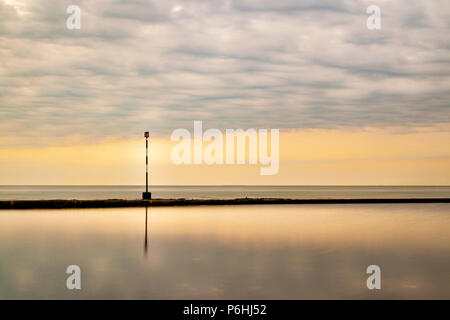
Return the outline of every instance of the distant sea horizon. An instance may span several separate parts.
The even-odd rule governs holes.
[[[149,189],[153,198],[166,199],[182,198],[189,199],[226,199],[251,197],[256,198],[283,198],[306,199],[319,199],[334,198],[338,199],[349,198],[450,198],[450,186],[428,185],[150,185]],[[60,199],[140,199],[145,189],[145,185],[0,185],[0,200],[37,200]]]

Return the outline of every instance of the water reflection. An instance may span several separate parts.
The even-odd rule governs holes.
[[[144,249],[144,255],[147,256],[148,250],[148,207],[145,207],[145,232]]]
[[[308,299],[436,298],[450,299],[450,232],[450,204],[392,205],[295,205],[144,208],[0,211],[0,299],[71,299],[75,298],[94,299]],[[65,286],[67,265],[78,264],[82,270],[82,290],[78,292],[68,291]],[[366,267],[372,264],[378,264],[382,270],[382,290],[375,292],[366,289]],[[150,251],[150,227],[152,239]]]

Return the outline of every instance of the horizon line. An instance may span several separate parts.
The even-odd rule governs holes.
[[[360,185],[330,184],[326,185],[320,184],[307,184],[303,185],[293,184],[281,184],[277,185],[269,184],[223,184],[224,185],[216,184],[178,184],[164,185],[158,184],[160,185],[149,185],[149,187],[203,187],[201,186],[209,187],[213,186],[222,187],[287,187],[450,187],[450,185],[431,185],[426,184],[422,185],[412,184],[374,184]],[[22,184],[0,184],[0,187],[46,187],[77,186],[90,187],[88,186],[97,187],[109,187],[107,186],[116,187],[120,186],[125,187],[145,187],[145,184],[26,184],[28,185]]]

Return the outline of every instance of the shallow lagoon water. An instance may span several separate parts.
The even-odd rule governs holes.
[[[404,299],[450,298],[450,204],[385,204],[363,205],[351,204],[347,205],[276,205],[175,207],[147,208],[147,234],[146,231],[146,208],[51,210],[0,210],[0,299],[270,299]],[[66,289],[66,268],[70,265],[80,265],[82,275],[82,290],[71,290]],[[381,266],[382,290],[368,290],[366,286],[366,267],[373,264]]]

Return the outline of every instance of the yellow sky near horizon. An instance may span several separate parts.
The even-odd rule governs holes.
[[[150,152],[151,184],[160,185],[355,185],[450,185],[450,131],[417,130],[405,132],[394,132],[387,130],[370,128],[362,130],[327,130],[319,129],[285,132],[280,132],[280,162],[278,174],[270,176],[260,176],[261,165],[176,165],[171,162],[171,151],[176,142],[172,142],[169,137],[151,139]],[[9,147],[0,149],[0,185],[49,185],[53,184],[80,185],[140,185],[145,183],[145,146],[143,138],[138,140],[119,140],[109,139],[91,144],[81,143],[66,145],[30,147]]]

